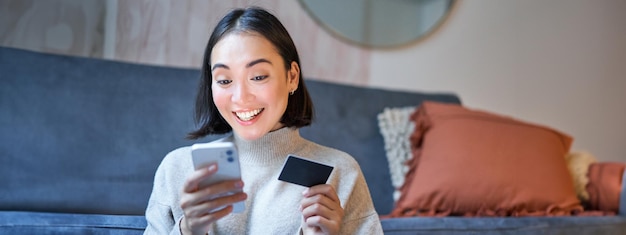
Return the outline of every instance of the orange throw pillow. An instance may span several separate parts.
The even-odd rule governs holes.
[[[390,216],[397,217],[426,215],[503,216],[555,215],[569,215],[583,210],[576,194],[565,160],[573,138],[552,129],[485,112],[470,110],[459,105],[430,102],[424,102],[411,117],[416,127],[411,139],[413,158],[410,162],[410,169],[401,190],[402,194]]]
[[[620,197],[622,189],[622,179],[624,172],[626,169],[626,164],[617,162],[602,162],[598,163],[594,163],[589,166],[588,176],[589,180],[588,184],[586,185],[586,189],[589,194],[589,204],[591,210],[595,210],[613,212],[617,213],[619,209]]]

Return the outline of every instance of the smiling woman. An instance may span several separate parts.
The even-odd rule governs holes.
[[[233,134],[213,142],[230,142],[236,146],[240,161],[241,179],[229,179],[206,185],[199,183],[215,178],[218,166],[215,162],[199,169],[192,166],[190,146],[178,148],[167,155],[160,165],[155,176],[154,186],[146,212],[147,225],[146,234],[249,234],[253,232],[260,234],[382,234],[382,226],[372,201],[364,176],[356,160],[347,153],[314,143],[301,137],[298,128],[310,125],[313,117],[313,105],[301,73],[299,55],[290,35],[277,18],[263,9],[252,7],[232,10],[217,24],[206,46],[201,78],[196,101],[196,119],[200,127],[188,135],[192,140],[213,134]],[[277,180],[288,156],[295,156],[334,167],[334,171],[326,182],[308,187]],[[232,204],[245,202],[245,209],[234,214]]]
[[[211,87],[213,99],[220,114],[239,136],[247,140],[256,140],[266,133],[279,129],[284,125],[280,121],[287,108],[289,94],[298,89],[300,69],[297,62],[292,61],[288,67],[269,41],[262,36],[254,33],[242,32],[235,32],[225,36],[214,46],[211,56],[213,81]]]
[[[443,23],[448,16],[456,0],[388,0],[384,1],[372,0],[349,0],[345,1],[323,0],[299,0],[301,4],[318,23],[331,34],[345,41],[365,47],[391,47],[398,46],[413,42],[430,34]]]

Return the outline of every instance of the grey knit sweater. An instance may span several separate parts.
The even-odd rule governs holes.
[[[349,155],[343,152],[316,144],[301,137],[297,128],[283,128],[269,133],[256,141],[248,141],[232,136],[217,141],[233,141],[237,146],[241,163],[242,179],[244,183],[244,190],[248,195],[245,212],[231,214],[213,224],[208,234],[300,234],[303,218],[299,209],[305,187],[276,180],[287,156],[291,154],[334,166],[334,169],[327,183],[335,187],[345,213],[340,234],[383,234],[381,224],[372,202],[367,185],[357,162]],[[180,207],[180,193],[187,176],[193,171],[190,148],[186,146],[172,151],[163,160],[156,172],[153,189],[146,211],[148,225],[144,234],[180,234],[179,224],[184,212]]]

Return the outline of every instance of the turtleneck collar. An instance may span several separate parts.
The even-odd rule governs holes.
[[[240,161],[244,164],[248,163],[258,165],[282,164],[287,155],[295,152],[301,148],[304,140],[299,133],[299,129],[295,128],[284,127],[280,129],[270,132],[256,140],[249,141],[241,138],[235,134],[233,136],[233,141],[237,147],[240,156]]]

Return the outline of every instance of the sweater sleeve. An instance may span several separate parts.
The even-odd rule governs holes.
[[[342,230],[341,234],[383,234],[382,227],[378,215],[374,213],[362,218],[357,220],[345,221],[342,226]],[[348,232],[350,233],[343,233]]]
[[[344,180],[352,178],[352,184],[345,182],[344,187],[346,183],[352,186],[344,207],[345,213],[340,234],[383,234],[382,226],[378,215],[374,208],[373,204],[367,184],[358,164],[354,162],[350,172],[344,172]],[[347,190],[344,188],[339,191]]]
[[[162,205],[157,202],[150,201],[146,211],[146,217],[148,224],[146,230],[144,231],[144,235],[160,234],[181,235],[180,230],[179,223],[182,218],[175,221],[173,218],[171,211],[168,206]]]
[[[184,174],[180,174],[179,163],[176,156],[182,151],[174,151],[166,156],[156,171],[154,181],[152,192],[148,203],[145,215],[147,222],[147,227],[143,234],[181,234],[179,225],[182,215],[180,212],[174,212],[173,207],[178,206],[179,200],[178,195],[178,191],[181,183],[179,181],[184,178]]]

